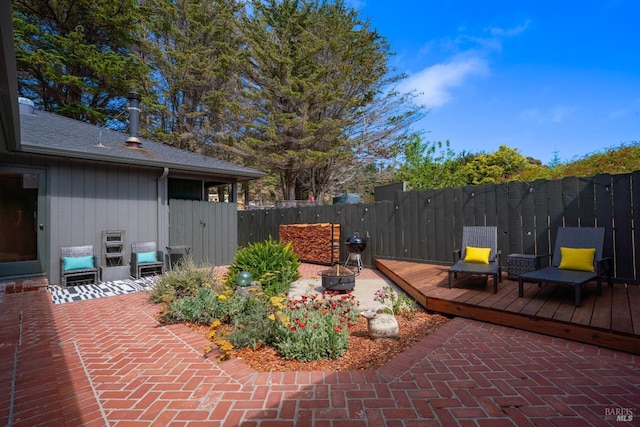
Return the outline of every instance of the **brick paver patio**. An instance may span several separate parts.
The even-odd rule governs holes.
[[[183,325],[161,326],[153,319],[158,307],[149,304],[144,292],[53,306],[46,289],[20,293],[0,293],[0,425],[27,426],[385,426],[520,426],[525,425],[554,426],[640,425],[640,361],[637,356],[497,326],[456,318],[382,368],[374,371],[260,373],[236,359],[224,362],[202,358],[206,340]],[[616,421],[616,415],[631,416],[632,421]]]

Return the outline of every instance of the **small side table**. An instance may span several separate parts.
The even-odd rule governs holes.
[[[508,257],[508,280],[517,280],[520,274],[540,269],[540,256],[536,255],[518,254],[509,254]]]

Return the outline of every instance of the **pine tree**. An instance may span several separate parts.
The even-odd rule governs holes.
[[[146,69],[130,51],[135,39],[132,35],[139,18],[137,0],[124,0],[95,2],[91,0],[16,0],[12,2],[13,20],[20,94],[33,100],[38,107],[86,122],[103,124],[121,112],[131,85],[143,79]]]
[[[266,169],[279,177],[282,195],[287,200],[296,199],[305,190],[319,197],[324,192],[352,179],[357,162],[370,162],[373,157],[392,157],[397,144],[405,139],[409,124],[418,117],[417,108],[411,105],[405,96],[392,90],[403,76],[392,76],[388,64],[390,52],[387,41],[341,1],[283,0],[254,0],[244,25],[248,50],[246,74],[250,83],[248,110],[255,116],[248,124],[248,140],[254,155]]]

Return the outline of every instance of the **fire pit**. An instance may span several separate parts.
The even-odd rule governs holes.
[[[341,267],[338,263],[336,266],[326,270],[321,271],[318,273],[322,279],[322,285],[326,290],[335,291],[350,291],[354,289],[355,285],[355,273],[346,267]]]

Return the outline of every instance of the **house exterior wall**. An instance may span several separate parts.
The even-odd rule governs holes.
[[[159,241],[166,232],[159,231],[158,222],[162,215],[169,215],[166,200],[158,197],[158,183],[163,171],[159,169],[120,165],[111,165],[100,163],[66,159],[18,155],[0,155],[0,164],[15,167],[35,167],[44,169],[46,173],[47,198],[46,203],[47,211],[44,223],[47,230],[47,252],[43,261],[47,276],[51,284],[60,283],[60,247],[69,246],[94,245],[95,255],[101,258],[103,248],[102,235],[103,230],[125,230],[124,259],[125,266],[129,264],[131,243],[137,242],[156,241],[161,249],[168,243]]]

